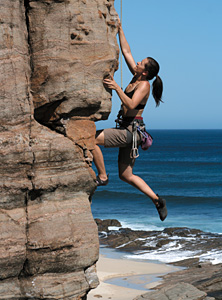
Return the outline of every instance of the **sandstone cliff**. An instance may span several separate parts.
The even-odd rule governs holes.
[[[99,245],[96,225],[92,217],[89,198],[95,189],[95,175],[90,166],[92,159],[90,151],[94,147],[95,120],[107,118],[111,108],[111,94],[103,88],[102,79],[108,73],[117,70],[118,48],[116,42],[116,21],[117,15],[114,9],[114,0],[1,0],[0,22],[0,87],[1,108],[0,113],[0,225],[0,299],[85,299],[88,290],[97,285],[98,281],[94,267],[98,257]]]

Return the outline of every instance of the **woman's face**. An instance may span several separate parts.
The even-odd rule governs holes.
[[[148,62],[148,58],[143,59],[141,62],[137,62],[137,64],[135,68],[136,69],[134,69],[137,74],[142,74],[145,70],[145,66]]]

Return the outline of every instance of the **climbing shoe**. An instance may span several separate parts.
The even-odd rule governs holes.
[[[107,176],[107,180],[104,181],[100,179],[99,175],[97,175],[96,180],[97,186],[106,186],[108,184],[109,180],[108,176],[109,178],[109,173]]]
[[[160,197],[159,196],[157,193],[158,199],[156,201],[156,207],[159,214],[159,216],[162,222],[163,221],[164,221],[167,216],[167,213],[166,200]]]

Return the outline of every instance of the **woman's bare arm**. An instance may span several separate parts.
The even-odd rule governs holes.
[[[104,79],[103,83],[107,88],[114,89],[117,93],[122,103],[129,109],[135,109],[136,106],[141,103],[141,101],[145,99],[146,98],[148,98],[150,90],[150,85],[148,81],[144,81],[140,83],[136,89],[132,98],[132,99],[128,97],[115,81],[111,75],[111,79]]]
[[[120,22],[119,20],[119,32],[118,30],[120,44],[121,50],[127,64],[129,68],[129,69],[134,76],[135,72],[134,70],[136,66],[136,64],[132,55],[130,47],[127,41]]]

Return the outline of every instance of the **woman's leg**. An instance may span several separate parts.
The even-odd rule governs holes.
[[[120,179],[130,184],[138,189],[150,198],[153,202],[159,214],[161,221],[164,221],[167,216],[166,200],[160,197],[156,194],[154,192],[146,183],[145,181],[138,176],[133,174],[133,166],[122,163],[119,160],[119,175]]]
[[[143,179],[138,176],[133,174],[133,171],[132,166],[119,162],[119,175],[120,179],[130,184],[138,189],[150,198],[156,206],[156,204],[157,201],[154,200],[158,200],[158,197],[154,192],[147,184]]]
[[[96,137],[95,142],[95,146],[93,151],[92,152],[93,156],[93,160],[98,171],[98,175],[99,177],[102,181],[106,181],[107,180],[107,176],[105,167],[103,155],[101,150],[99,146],[97,145],[104,145],[104,134],[102,130]]]

